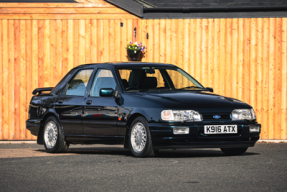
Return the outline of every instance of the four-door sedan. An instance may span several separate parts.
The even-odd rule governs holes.
[[[153,156],[159,149],[194,148],[220,148],[225,155],[239,155],[244,153],[248,147],[253,147],[259,138],[261,126],[256,121],[256,117],[253,108],[249,105],[239,100],[214,94],[212,88],[206,88],[184,71],[174,65],[155,63],[128,62],[122,63],[86,64],[74,68],[64,77],[55,88],[39,88],[34,90],[29,109],[29,118],[25,125],[33,135],[38,136],[37,143],[44,145],[47,152],[66,152],[70,144],[124,144],[124,147],[130,149],[133,155],[138,157]]]

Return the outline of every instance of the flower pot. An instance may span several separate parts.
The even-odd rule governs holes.
[[[141,60],[142,52],[141,51],[127,50],[128,59],[131,61],[140,61]]]

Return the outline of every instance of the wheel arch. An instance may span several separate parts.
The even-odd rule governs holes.
[[[56,118],[58,121],[59,123],[59,119],[56,113],[52,111],[48,111],[43,117],[43,118],[40,123],[40,126],[37,139],[37,144],[42,144],[43,146],[44,142],[43,137],[44,126],[45,122],[48,118],[52,116]],[[61,127],[62,129],[62,126]]]
[[[129,117],[129,118],[127,122],[126,128],[127,126],[126,130],[124,142],[124,147],[125,149],[129,149],[129,135],[130,127],[132,123],[136,118],[141,116],[142,117],[146,119],[147,122],[147,118],[142,113],[138,112],[134,113]]]

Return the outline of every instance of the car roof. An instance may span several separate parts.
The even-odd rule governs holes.
[[[170,64],[161,63],[145,62],[138,62],[132,61],[134,62],[113,62],[99,63],[95,63],[85,64],[77,66],[77,68],[82,68],[98,66],[101,67],[107,66],[108,67],[129,67],[133,66],[140,67],[146,66],[161,67],[176,67],[177,69],[177,66]]]

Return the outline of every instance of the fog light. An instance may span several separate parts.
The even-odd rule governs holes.
[[[173,127],[173,133],[176,134],[189,134],[189,127]]]
[[[249,129],[250,133],[255,132],[260,132],[260,125],[249,125]]]

